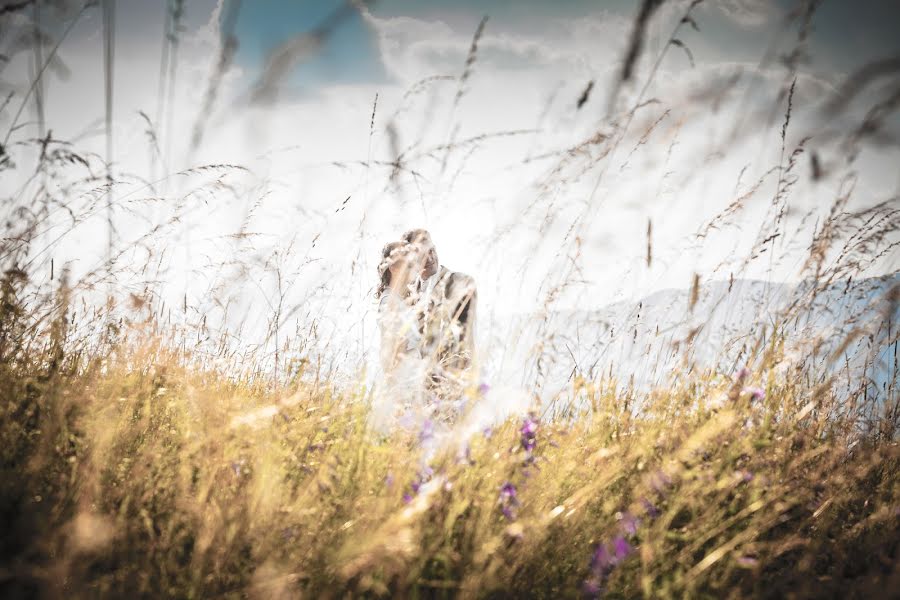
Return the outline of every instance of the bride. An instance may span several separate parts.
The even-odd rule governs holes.
[[[383,247],[381,260],[378,267],[379,281],[375,296],[378,300],[378,324],[380,336],[380,348],[379,357],[384,379],[384,386],[375,409],[375,419],[385,425],[401,415],[411,416],[415,413],[421,413],[425,407],[425,387],[423,383],[428,375],[428,364],[422,353],[423,346],[417,288],[421,285],[421,267],[423,259],[418,248],[403,242],[392,242]]]
[[[426,230],[412,230],[404,235],[402,241],[389,243],[384,247],[379,268],[379,284],[375,294],[378,299],[378,321],[381,340],[380,359],[385,381],[385,401],[408,411],[423,412],[430,418],[445,421],[453,421],[465,403],[464,391],[472,374],[471,364],[473,336],[475,294],[474,281],[466,275],[450,271],[437,263],[437,252]]]
[[[391,374],[405,361],[420,355],[422,338],[415,299],[415,290],[419,284],[417,267],[422,262],[416,247],[400,242],[391,242],[384,247],[381,262],[378,268],[380,281],[375,294],[379,301],[378,309],[381,344],[380,356],[382,367],[386,375]]]

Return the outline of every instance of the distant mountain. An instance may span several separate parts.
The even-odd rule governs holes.
[[[854,377],[866,374],[875,393],[883,393],[897,376],[898,306],[888,315],[885,295],[892,287],[900,285],[900,272],[888,276],[823,284],[807,281],[794,285],[747,280],[701,284],[692,307],[690,290],[661,290],[635,302],[620,302],[592,311],[559,311],[546,314],[525,314],[480,324],[485,376],[530,389],[538,388],[545,397],[567,386],[575,373],[591,379],[607,376],[641,387],[665,384],[679,368],[716,369],[729,374],[744,364],[755,345],[770,343],[774,333],[784,334],[786,361],[804,363],[820,376],[842,370]],[[850,336],[852,340],[837,357],[832,356]]]

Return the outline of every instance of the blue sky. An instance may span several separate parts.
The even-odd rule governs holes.
[[[893,0],[867,0],[856,2],[831,0],[823,2],[814,23],[815,29],[813,34],[811,52],[812,56],[823,55],[829,67],[845,72],[857,67],[865,60],[883,58],[900,54],[900,2]]]
[[[602,13],[631,17],[636,9],[633,1],[590,2],[586,1],[495,0],[491,1],[461,0],[385,0],[371,4],[371,13],[379,18],[408,17],[429,21],[441,21],[457,31],[473,32],[482,17],[488,15],[491,32],[539,32],[548,20],[575,19]],[[810,44],[811,67],[821,72],[847,73],[868,60],[900,53],[900,36],[896,35],[896,24],[900,22],[900,3],[877,0],[850,2],[831,0],[823,3],[815,16]],[[344,4],[341,0],[318,0],[312,3],[283,0],[256,0],[242,3],[236,29],[239,41],[238,64],[252,71],[263,64],[269,51],[289,38],[315,29]],[[332,83],[367,83],[383,81],[388,75],[380,59],[376,35],[356,11],[348,11],[325,42],[320,53],[297,67],[292,82],[301,87]],[[741,21],[739,9],[731,10],[726,2],[719,9],[699,8],[696,19],[702,31],[686,31],[683,35],[695,48],[699,60],[753,61],[761,58],[779,24],[774,17],[760,24]],[[783,14],[794,4],[783,0],[772,4],[772,16]],[[732,4],[766,4],[751,1]]]
[[[489,16],[489,32],[513,34],[540,34],[551,21],[572,20],[603,14],[632,19],[639,3],[629,0],[590,1],[586,0],[384,0],[371,3],[368,10],[378,18],[408,17],[425,21],[441,21],[456,31],[470,36],[483,16]],[[900,54],[900,35],[895,34],[900,18],[900,2],[888,0],[824,0],[815,14],[810,42],[810,69],[822,74],[846,74],[870,60]],[[780,18],[796,5],[791,0],[722,0],[703,4],[695,12],[701,32],[685,31],[682,35],[700,61],[756,61],[763,55],[779,28]],[[350,10],[340,21],[317,54],[297,67],[287,86],[303,90],[333,83],[379,83],[390,78],[379,54],[377,35],[357,12]],[[344,0],[245,0],[241,2],[236,28],[239,44],[236,63],[252,74],[261,69],[269,52],[281,42],[315,29],[342,5]],[[139,44],[160,39],[166,1],[120,0],[117,5],[118,45]],[[215,9],[218,0],[188,0],[184,6],[184,26],[189,32],[204,26]],[[96,37],[100,26],[99,11],[94,10],[83,16],[84,24],[73,33],[80,38]],[[762,21],[746,17],[754,12],[768,16]]]
[[[236,61],[242,66],[251,70],[265,63],[267,55],[280,43],[294,36],[313,31],[343,7],[344,3],[337,0],[325,0],[313,2],[285,2],[281,0],[255,0],[252,4],[245,2],[237,19],[235,32],[240,44]],[[379,56],[375,34],[366,25],[357,11],[349,10],[337,17],[336,25],[319,52],[311,59],[300,64],[294,73],[293,82],[300,86],[322,83],[354,83],[383,81],[387,75]]]

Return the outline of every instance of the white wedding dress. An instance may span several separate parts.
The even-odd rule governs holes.
[[[428,371],[427,361],[421,357],[422,339],[415,305],[410,305],[403,297],[388,288],[379,300],[378,309],[378,324],[380,336],[379,356],[382,375],[382,385],[376,395],[373,413],[374,424],[378,429],[383,429],[403,418],[409,418],[420,411],[424,404],[424,381]]]

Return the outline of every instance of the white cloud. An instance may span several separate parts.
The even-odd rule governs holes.
[[[718,10],[728,18],[745,27],[758,27],[768,23],[781,12],[773,0],[718,0],[710,4],[710,7]]]
[[[539,80],[544,73],[554,73],[557,79],[572,76],[584,77],[606,69],[618,60],[618,54],[628,31],[629,19],[604,12],[594,16],[574,20],[554,19],[544,23],[540,34],[495,30],[490,21],[478,44],[477,68],[508,70],[524,70]],[[408,17],[378,17],[366,8],[362,10],[363,17],[378,35],[382,59],[391,74],[400,82],[411,82],[425,76],[441,73],[457,74],[461,72],[472,42],[473,31],[460,31],[439,20],[426,20]]]

